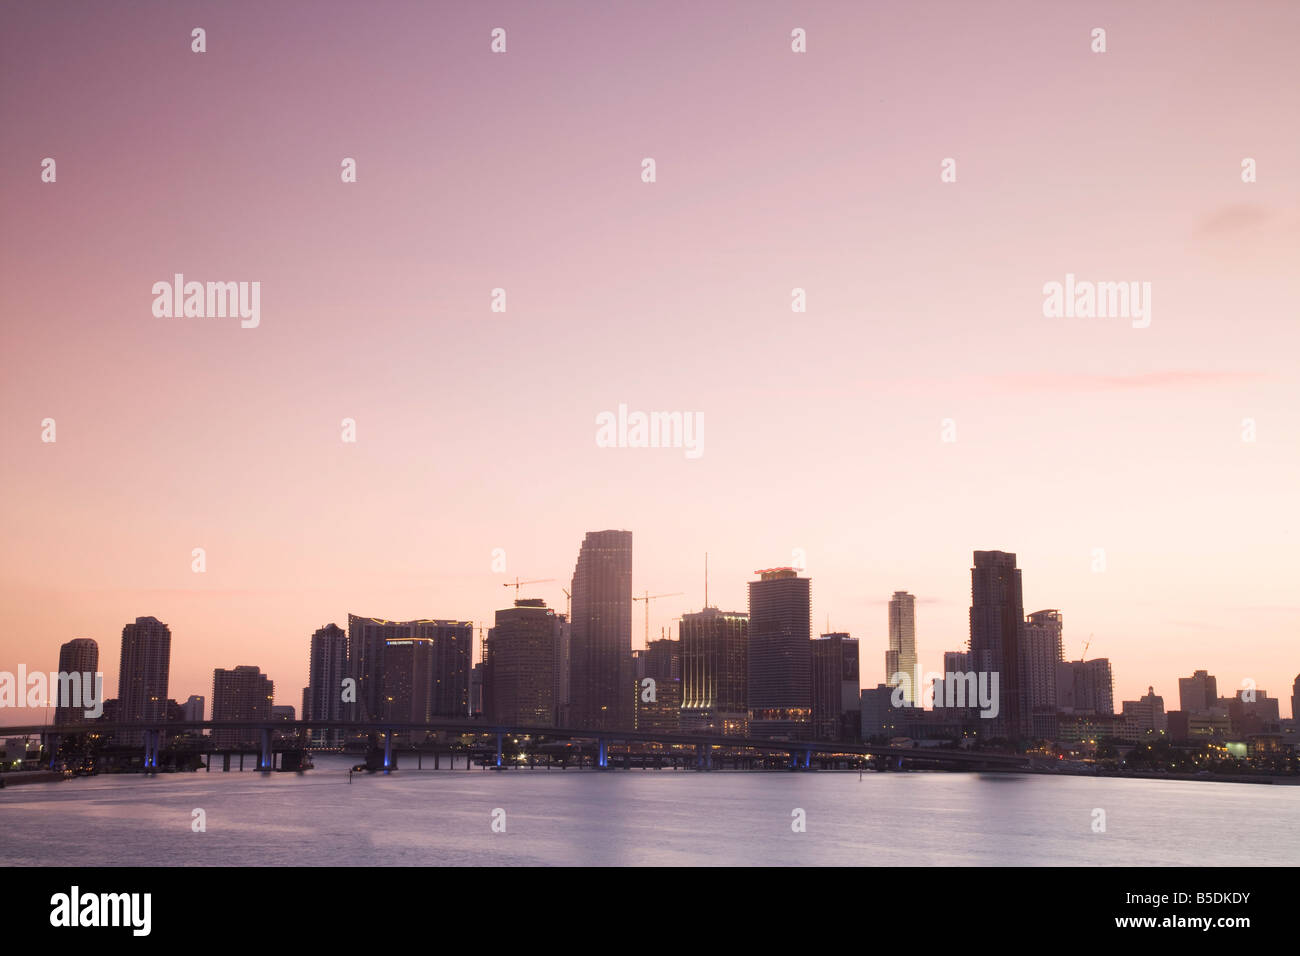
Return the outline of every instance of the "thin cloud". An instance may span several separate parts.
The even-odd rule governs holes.
[[[1236,203],[1221,207],[1203,218],[1195,229],[1195,234],[1202,237],[1236,236],[1259,228],[1275,219],[1275,212],[1261,205],[1246,203]]]

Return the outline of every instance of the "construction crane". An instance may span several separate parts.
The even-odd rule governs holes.
[[[1089,647],[1092,642],[1093,635],[1091,632],[1088,640],[1084,642],[1083,649],[1081,654],[1080,661],[1082,661],[1086,658],[1086,654]]]
[[[566,598],[566,606],[565,619],[571,621],[571,593],[567,589],[561,588]]]
[[[649,620],[650,602],[659,598],[674,596],[681,596],[685,592],[675,592],[660,594],[650,595],[647,590],[643,596],[634,596],[633,601],[644,601],[646,606],[645,621],[645,647],[648,648],[649,638]]]
[[[512,587],[516,589],[516,593],[515,598],[518,599],[519,589],[524,586],[533,584],[553,582],[556,579],[537,579],[520,581],[517,576],[514,582],[506,582],[501,586],[508,587]]]

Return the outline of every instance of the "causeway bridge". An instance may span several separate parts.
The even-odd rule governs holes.
[[[128,732],[143,738],[144,770],[157,770],[163,739],[181,733],[208,730],[247,731],[249,740],[260,740],[257,770],[273,771],[276,751],[308,750],[305,731],[332,731],[382,740],[384,770],[395,767],[393,747],[395,735],[437,732],[495,738],[496,767],[502,767],[504,740],[523,736],[595,744],[595,767],[610,769],[609,745],[643,744],[686,749],[694,755],[694,766],[701,770],[712,769],[715,752],[787,755],[790,769],[811,769],[813,756],[872,757],[901,767],[901,761],[937,768],[980,770],[1014,770],[1029,767],[1027,755],[936,747],[904,747],[824,740],[783,740],[758,737],[693,733],[499,724],[466,718],[439,718],[428,722],[307,720],[94,721],[56,725],[26,725],[0,728],[0,736],[39,735],[51,763],[55,760],[63,737],[91,733],[109,736]],[[297,740],[283,738],[296,734]]]

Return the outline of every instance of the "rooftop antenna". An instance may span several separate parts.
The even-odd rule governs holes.
[[[704,607],[706,610],[709,606],[708,601],[708,554],[706,551],[705,558],[705,575],[704,598]]]

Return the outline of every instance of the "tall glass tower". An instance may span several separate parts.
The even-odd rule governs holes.
[[[793,740],[808,739],[812,730],[810,579],[798,577],[794,568],[776,568],[759,571],[760,580],[749,582],[749,632],[748,685],[751,735]]]
[[[903,684],[903,697],[908,707],[918,706],[917,687],[919,683],[917,670],[915,604],[915,596],[905,591],[895,591],[888,605],[888,650],[886,654],[886,682],[891,688]],[[896,674],[906,674],[905,678],[896,679]]]
[[[632,727],[632,683],[634,679],[631,649],[632,619],[632,533],[622,530],[587,532],[579,553],[571,583],[570,682],[570,705],[573,722],[580,728],[611,729]]]

